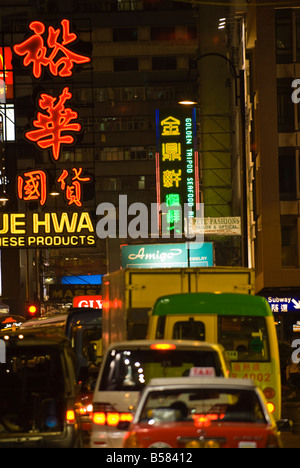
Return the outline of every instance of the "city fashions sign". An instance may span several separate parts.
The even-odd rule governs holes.
[[[90,216],[88,212],[61,212],[63,213],[49,212],[40,213],[34,212],[27,213],[0,213],[0,248],[6,247],[31,248],[87,247],[96,245],[96,238],[94,232],[94,227]]]

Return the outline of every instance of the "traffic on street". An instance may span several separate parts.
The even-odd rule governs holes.
[[[181,293],[158,297],[149,311],[148,327],[144,339],[134,340],[130,335],[133,324],[128,321],[119,340],[111,341],[106,350],[103,339],[111,330],[111,322],[103,319],[108,310],[111,321],[123,302],[109,300],[115,274],[105,283],[103,309],[71,308],[66,316],[54,316],[25,320],[6,314],[1,315],[0,394],[0,446],[5,448],[26,447],[101,448],[116,450],[140,448],[160,449],[213,448],[285,448],[299,445],[300,400],[297,408],[297,396],[294,390],[289,391],[282,385],[279,366],[279,352],[274,321],[267,301],[260,297],[235,293]],[[241,369],[257,369],[250,375],[236,375],[237,363]],[[219,338],[212,339],[211,331],[219,328]],[[249,347],[249,352],[239,348],[241,342]],[[267,379],[257,378],[263,371]],[[125,308],[124,315],[131,311]]]

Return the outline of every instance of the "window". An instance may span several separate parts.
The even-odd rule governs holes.
[[[292,9],[284,10],[276,10],[276,51],[277,63],[291,63],[300,61],[300,13],[299,9]]]
[[[204,388],[199,385],[199,388],[194,388],[166,389],[158,391],[154,390],[150,392],[144,404],[139,420],[140,423],[160,424],[178,421],[185,421],[185,425],[189,421],[194,425],[206,421],[213,431],[213,426],[217,427],[220,422],[225,421],[244,423],[266,423],[265,415],[259,399],[257,395],[254,391],[249,390],[218,388],[212,386],[211,388]],[[164,430],[162,426],[160,430]]]
[[[281,258],[283,267],[293,267],[298,268],[298,245],[297,222],[297,217],[284,222],[281,227]]]
[[[115,58],[114,61],[114,72],[131,71],[138,71],[138,58],[134,57],[129,57],[125,58],[121,57],[123,58]]]
[[[205,326],[203,322],[199,321],[191,320],[186,321],[179,321],[174,324],[173,331],[172,339],[188,340],[205,341]]]
[[[296,160],[296,156],[294,148],[289,149],[279,148],[279,184],[280,200],[291,200],[297,198],[297,179]]]
[[[151,40],[169,41],[173,41],[176,39],[175,34],[175,27],[170,26],[172,27],[152,27],[151,30]]]
[[[292,63],[292,19],[290,11],[281,10],[276,13],[276,45],[277,63]]]
[[[172,57],[166,56],[168,57],[153,57],[152,60],[152,70],[176,70],[177,68],[177,61],[176,57]]]
[[[264,317],[234,316],[219,316],[218,321],[218,342],[223,345],[228,354],[229,359],[232,361],[244,361],[242,362],[252,361],[261,362],[269,360],[269,347],[268,336],[266,326],[266,322]]]
[[[114,191],[121,190],[121,182],[120,178],[104,178],[103,181],[103,191]]]
[[[116,28],[118,29],[113,29],[113,40],[114,42],[131,41],[137,41],[137,28]]]
[[[138,189],[140,190],[144,190],[146,187],[145,180],[145,176],[139,176],[138,183]]]
[[[112,350],[105,363],[100,383],[99,390],[139,391],[155,376],[156,378],[165,377],[178,377],[189,374],[191,368],[200,367],[206,367],[215,368],[215,376],[221,376],[223,373],[218,353],[211,349],[193,350],[188,350],[178,349],[167,351],[151,350],[128,348],[128,349]]]
[[[295,132],[295,120],[296,104],[294,104],[291,97],[293,89],[291,85],[293,80],[279,79],[277,82],[277,96],[278,118],[278,132]]]

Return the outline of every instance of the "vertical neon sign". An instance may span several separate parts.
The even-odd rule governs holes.
[[[196,141],[196,111],[193,107],[188,109],[156,110],[157,151],[156,168],[157,202],[173,208],[167,211],[167,224],[170,230],[176,232],[183,231],[184,227],[184,215],[190,218],[196,217],[196,207],[199,201],[198,155]],[[184,209],[185,205],[187,208],[186,212]]]
[[[33,34],[20,44],[16,44],[13,48],[14,53],[22,58],[24,67],[31,67],[32,76],[36,79],[42,78],[45,69],[51,76],[63,78],[72,76],[74,65],[89,63],[91,58],[76,53],[68,47],[77,40],[77,35],[70,31],[70,21],[64,18],[57,29],[52,26],[46,28],[45,24],[39,21],[33,21],[28,25]],[[52,158],[55,162],[59,160],[62,146],[74,144],[75,140],[74,133],[82,130],[81,124],[77,121],[78,115],[67,103],[73,96],[68,87],[64,87],[59,97],[44,93],[40,94],[38,102],[40,110],[31,123],[34,128],[26,132],[24,137],[29,141],[35,143],[40,149],[50,149]],[[17,197],[24,201],[38,200],[41,206],[46,203],[47,195],[47,174],[42,170],[33,170],[19,175],[17,179]],[[69,205],[82,206],[81,198],[82,192],[81,183],[91,182],[91,177],[82,177],[83,167],[74,168],[71,173],[65,168],[55,182],[60,185],[60,190],[65,194],[65,198]]]

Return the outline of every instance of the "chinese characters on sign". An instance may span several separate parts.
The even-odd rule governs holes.
[[[158,157],[157,162],[157,192],[159,195],[158,203],[165,203],[166,206],[174,208],[167,211],[166,215],[169,225],[169,229],[175,232],[182,232],[184,225],[183,214],[184,216],[184,204],[188,205],[188,210],[187,214],[188,218],[192,218],[196,216],[196,204],[199,203],[198,162],[196,147],[195,114],[195,109],[188,109],[183,111],[178,109],[174,110],[157,110],[156,115],[157,137]]]
[[[41,94],[39,101],[39,105],[42,110],[46,111],[46,115],[45,113],[38,112],[37,119],[33,121],[33,125],[38,129],[30,131],[25,134],[26,138],[31,141],[36,142],[39,147],[43,149],[51,148],[53,157],[57,161],[60,155],[60,149],[62,144],[72,144],[74,141],[74,136],[67,134],[68,135],[63,134],[66,132],[77,132],[81,130],[81,125],[78,123],[69,123],[78,117],[78,113],[69,108],[65,108],[65,102],[72,98],[72,93],[69,92],[69,88],[65,87],[58,99],[52,96],[45,94]]]
[[[46,30],[45,25],[39,21],[34,21],[30,23],[29,28],[35,33],[22,43],[14,46],[13,49],[16,54],[20,56],[24,56],[23,63],[26,68],[32,64],[32,71],[35,78],[40,78],[42,74],[42,67],[48,67],[50,72],[53,76],[68,77],[72,76],[72,71],[74,64],[81,64],[90,62],[90,58],[75,53],[69,50],[66,46],[74,42],[77,38],[76,34],[70,32],[70,24],[69,20],[65,19],[61,21],[62,29],[54,29],[51,25],[48,29],[48,33],[46,45],[43,36]],[[50,53],[46,50],[48,45]],[[60,41],[59,36],[62,36]]]
[[[17,182],[18,192],[18,199],[25,201],[33,201],[38,200],[41,206],[45,205],[47,194],[47,174],[42,170],[35,170],[31,171],[28,171],[18,176]],[[56,180],[60,185],[61,190],[65,193],[65,197],[68,202],[68,206],[74,204],[81,208],[82,204],[81,198],[82,192],[81,183],[90,182],[91,178],[81,176],[83,169],[84,168],[81,167],[72,169],[73,177],[70,176],[71,171],[63,169],[61,173]]]
[[[72,77],[74,66],[85,64],[92,60],[88,57],[76,53],[70,48],[77,40],[77,35],[71,31],[69,20],[63,19],[58,28],[51,26],[47,27],[41,21],[33,21],[28,25],[33,34],[21,43],[14,45],[13,49],[14,53],[21,57],[24,67],[30,67],[34,78],[38,79],[42,78],[44,71],[55,77],[62,78]],[[39,94],[38,105],[39,110],[31,123],[32,128],[25,133],[25,138],[29,141],[35,143],[40,149],[49,151],[54,162],[59,161],[62,147],[66,145],[72,145],[75,141],[75,135],[83,129],[78,120],[78,113],[67,103],[74,97],[66,85],[57,96],[43,92]],[[24,172],[17,176],[17,196],[20,200],[28,202],[37,201],[41,207],[46,204],[49,184],[47,173],[43,170],[35,168]],[[70,169],[65,168],[57,170],[56,185],[64,195],[68,206],[82,208],[82,184],[91,183],[92,178],[83,174],[83,167],[74,167]]]

